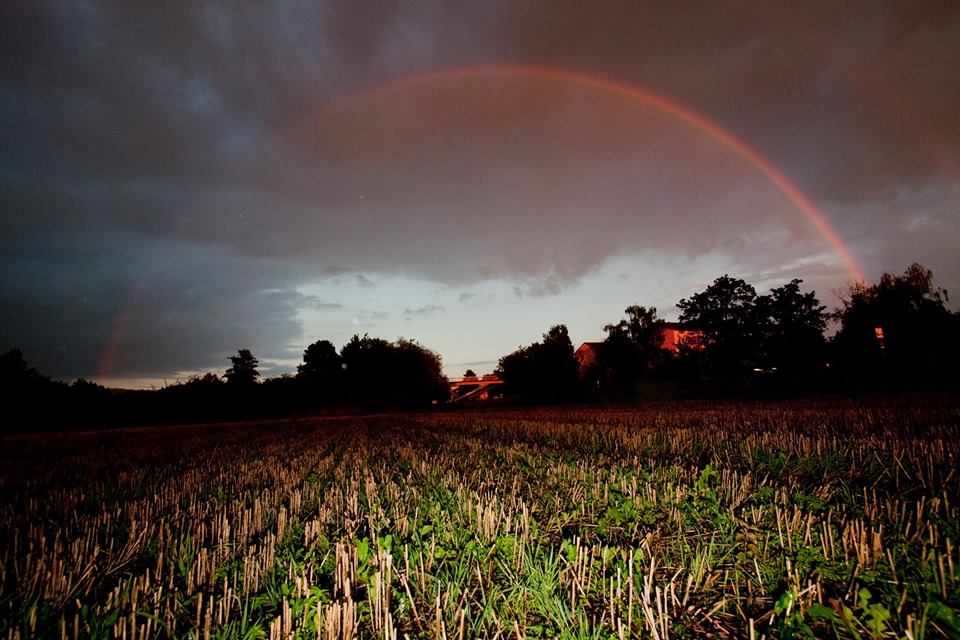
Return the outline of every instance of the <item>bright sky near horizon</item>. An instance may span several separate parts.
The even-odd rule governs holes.
[[[920,261],[947,290],[960,290],[960,94],[954,63],[960,56],[960,5],[954,2],[805,3],[740,1],[655,3],[511,2],[283,2],[236,5],[95,0],[67,3],[13,2],[0,12],[0,265],[0,352],[16,346],[39,371],[61,379],[91,378],[112,386],[157,386],[199,371],[223,371],[238,348],[250,348],[267,376],[293,370],[308,343],[327,338],[340,348],[353,334],[414,339],[442,355],[448,375],[491,371],[499,357],[538,338],[553,324],[566,323],[575,342],[594,340],[632,304],[658,307],[661,317],[676,319],[675,304],[725,273],[746,279],[761,292],[798,277],[830,308],[839,302],[833,293],[861,273],[869,280]]]

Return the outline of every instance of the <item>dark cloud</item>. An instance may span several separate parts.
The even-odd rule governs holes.
[[[333,303],[321,301],[320,299],[315,296],[310,295],[304,296],[301,295],[297,297],[302,300],[303,304],[297,306],[304,306],[314,310],[327,311],[338,310],[343,309],[343,305],[339,303]]]
[[[414,309],[408,308],[404,309],[404,315],[408,318],[430,316],[444,312],[444,307],[439,305],[429,304]]]
[[[602,75],[662,95],[704,115],[757,150],[812,198],[872,273],[925,261],[948,288],[960,281],[955,259],[960,179],[960,89],[954,63],[960,56],[960,6],[953,2],[802,3],[580,2],[277,2],[234,5],[87,0],[6,3],[0,22],[0,255],[2,262],[0,348],[17,345],[43,370],[58,375],[153,374],[219,365],[240,346],[268,359],[299,356],[300,310],[339,311],[345,304],[301,294],[301,284],[331,278],[382,294],[382,274],[462,286],[497,280],[526,300],[561,295],[617,255],[729,256],[737,267],[762,279],[805,274],[824,286],[844,278],[823,239],[784,194],[722,142],[662,111],[596,91],[528,76],[402,85],[356,95],[386,80],[429,70],[479,64],[549,65]],[[407,319],[423,314],[397,301]]]
[[[102,375],[152,376],[213,366],[226,366],[226,356],[240,348],[251,348],[258,357],[272,360],[300,355],[289,346],[302,336],[296,316],[299,309],[323,307],[324,303],[281,285],[297,279],[295,270],[286,264],[253,260],[204,247],[173,243],[164,244],[126,234],[103,234],[54,239],[32,246],[3,246],[7,277],[0,283],[0,303],[6,311],[0,330],[0,344],[17,346],[44,372],[59,377]]]
[[[356,283],[363,288],[372,288],[376,286],[374,282],[362,274],[356,274]]]
[[[551,279],[547,279],[514,285],[512,288],[514,294],[517,298],[530,297],[536,298],[557,295],[563,290],[563,285],[558,281]]]

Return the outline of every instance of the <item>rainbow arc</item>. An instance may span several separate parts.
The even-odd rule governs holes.
[[[435,83],[487,78],[525,78],[560,83],[594,91],[646,107],[652,108],[692,127],[721,144],[743,160],[773,185],[802,213],[839,259],[854,282],[866,282],[864,272],[839,233],[829,220],[789,178],[765,157],[736,136],[704,116],[684,106],[648,90],[609,78],[567,69],[539,66],[508,65],[507,64],[450,68],[402,76],[359,90],[329,104],[326,108],[333,111],[350,108],[372,98],[392,92]],[[118,352],[120,340],[142,290],[141,285],[119,315],[111,335],[106,344],[99,368],[100,377],[109,375]]]
[[[473,79],[506,78],[523,78],[560,83],[598,92],[653,109],[692,127],[724,146],[748,164],[774,186],[802,213],[839,259],[854,282],[866,282],[864,272],[851,251],[829,219],[789,178],[764,156],[736,136],[704,116],[684,106],[645,89],[605,77],[562,68],[499,64],[449,68],[397,77],[349,94],[331,103],[327,108],[332,111],[343,110],[388,93],[443,82],[461,82]]]

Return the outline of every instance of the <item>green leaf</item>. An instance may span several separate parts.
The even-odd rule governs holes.
[[[833,608],[824,605],[820,603],[815,602],[808,608],[807,612],[812,620],[817,621],[829,622],[833,624],[839,624],[840,620]]]
[[[888,629],[887,620],[891,617],[891,613],[887,608],[880,604],[875,604],[870,606],[866,613],[868,620],[868,626],[876,637]]]
[[[615,559],[616,553],[616,549],[609,547],[604,546],[602,550],[602,556],[604,564],[609,564],[611,560]]]
[[[563,540],[561,544],[561,550],[567,560],[571,564],[575,562],[577,557],[578,553],[576,546],[567,540]]]
[[[952,640],[960,640],[960,614],[951,607],[936,599],[927,602],[926,609],[927,616],[931,619],[936,622],[937,626]]]
[[[775,611],[778,615],[781,614],[789,608],[796,600],[795,594],[791,591],[787,591],[782,594],[775,604]]]
[[[392,549],[393,538],[392,534],[385,534],[379,538],[378,542],[380,547],[389,551]]]
[[[365,537],[365,538],[355,541],[355,549],[356,549],[358,558],[361,563],[365,563],[369,555],[370,543],[369,539]]]

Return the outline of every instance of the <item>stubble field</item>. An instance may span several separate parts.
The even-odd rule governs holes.
[[[898,401],[666,406],[641,409],[568,409],[355,417],[3,438],[0,453],[0,638],[584,638],[765,637],[915,638],[960,637],[958,570],[960,406],[948,399],[915,398]]]

